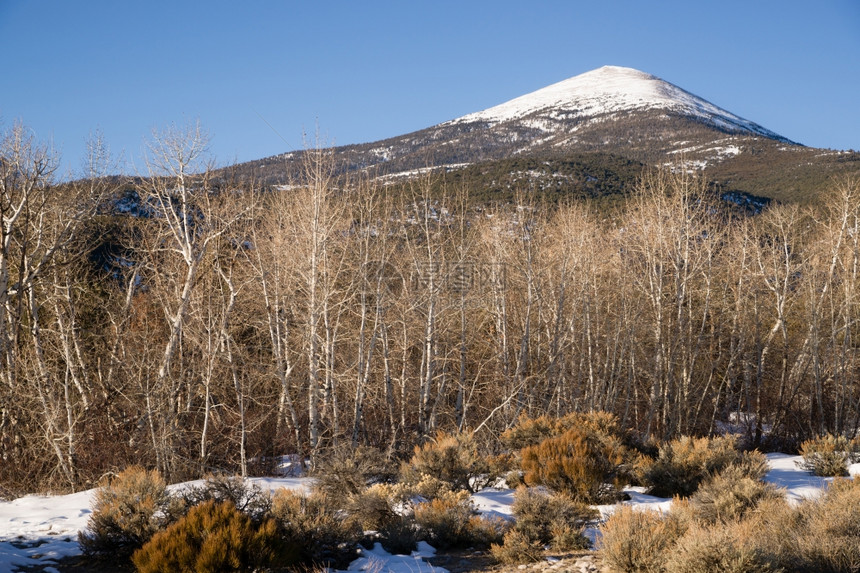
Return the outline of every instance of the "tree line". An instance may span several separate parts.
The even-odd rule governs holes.
[[[205,157],[206,137],[197,127],[167,130],[151,141],[147,177],[124,182],[103,176],[106,157],[99,141],[92,144],[90,172],[79,181],[55,183],[56,158],[21,126],[3,133],[0,161],[0,495],[47,488],[81,489],[133,462],[156,468],[173,481],[224,470],[244,475],[272,471],[281,453],[312,460],[338,446],[372,446],[397,456],[442,431],[472,432],[491,450],[502,432],[521,418],[601,410],[615,413],[624,427],[643,440],[735,430],[755,446],[790,447],[802,438],[825,432],[855,435],[860,424],[860,388],[857,381],[860,307],[860,188],[854,180],[833,181],[829,195],[811,207],[776,203],[754,217],[735,214],[718,204],[703,178],[680,168],[647,171],[622,207],[607,213],[581,201],[547,207],[529,198],[528,188],[514,204],[476,207],[465,183],[440,193],[432,172],[412,179],[398,191],[376,179],[337,177],[330,151],[310,150],[296,185],[272,188],[215,176]],[[131,192],[135,209],[116,208]]]

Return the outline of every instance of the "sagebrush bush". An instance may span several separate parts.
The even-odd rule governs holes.
[[[510,530],[510,522],[503,518],[496,516],[475,515],[469,520],[468,529],[468,537],[469,542],[464,544],[467,547],[472,547],[483,550],[487,549],[493,544],[502,542],[504,535]]]
[[[555,437],[563,433],[572,426],[565,423],[565,418],[558,418],[546,415],[536,418],[530,418],[523,416],[516,425],[503,432],[500,438],[503,444],[511,450],[520,450],[526,447],[536,445],[548,438]]]
[[[230,502],[240,511],[250,517],[253,521],[258,522],[264,518],[271,510],[271,496],[268,492],[264,492],[259,486],[238,476],[208,475],[202,485],[186,487],[178,494],[186,509],[199,505],[210,500],[218,502]]]
[[[472,493],[494,482],[498,477],[493,471],[487,457],[479,452],[477,441],[470,432],[451,434],[439,432],[433,440],[415,448],[414,453],[410,461],[401,466],[401,480],[407,483],[416,483],[426,476],[431,476],[447,484],[451,490],[466,490]]]
[[[607,412],[598,411],[586,413],[574,412],[561,417],[542,416],[535,418],[522,417],[515,426],[505,431],[501,436],[502,442],[512,450],[520,450],[526,447],[536,445],[548,438],[556,437],[573,428],[580,428],[601,436],[612,437],[623,441],[624,434],[615,415]]]
[[[755,547],[760,553],[769,555],[774,563],[785,571],[803,571],[798,544],[798,539],[803,533],[806,528],[800,513],[795,507],[791,506],[785,498],[766,498],[760,502],[756,511],[747,514],[745,522],[748,526],[749,538],[745,542]]]
[[[514,453],[506,452],[500,454],[487,456],[487,462],[489,469],[488,479],[483,482],[487,487],[498,486],[499,481],[507,477],[512,472],[519,471],[520,465],[518,457]]]
[[[491,544],[490,551],[494,559],[503,564],[519,564],[535,562],[541,560],[543,556],[543,547],[541,543],[531,540],[528,536],[521,532],[512,529],[505,534],[501,544]]]
[[[350,497],[358,494],[371,485],[392,482],[398,473],[396,467],[379,449],[361,446],[355,448],[342,446],[334,448],[326,455],[317,460],[312,474],[315,478],[314,488],[323,493],[331,499],[345,501]]]
[[[745,512],[742,518],[728,521],[715,520],[710,524],[689,518],[689,531],[676,545],[667,564],[667,571],[785,571],[805,573],[822,572],[855,572],[860,570],[860,484],[855,480],[835,480],[819,498],[805,500],[796,507],[791,507],[782,496],[766,495],[758,501],[755,510]],[[681,513],[688,517],[696,513],[690,506],[698,493],[680,504],[687,506]],[[700,491],[707,489],[706,483]]]
[[[376,484],[350,497],[347,501],[346,510],[354,520],[358,522],[364,530],[379,530],[383,529],[393,522],[399,520],[399,516],[394,507],[399,504],[395,491],[389,484]]]
[[[438,548],[467,547],[484,548],[501,541],[507,529],[507,522],[502,519],[489,518],[478,515],[467,492],[466,491],[449,492],[429,501],[417,504],[414,508],[414,519],[418,529],[418,536]]]
[[[515,489],[522,485],[524,485],[523,480],[523,472],[520,470],[511,470],[504,475],[505,487]]]
[[[407,502],[417,497],[427,500],[433,499],[452,491],[452,484],[429,474],[418,474],[414,473],[410,470],[406,470],[404,477],[404,481],[393,485],[394,495],[399,497],[402,501]]]
[[[250,518],[237,509],[231,501],[219,502],[208,500],[191,508],[184,517],[164,530],[154,535],[144,546],[134,553],[132,560],[139,573],[159,573],[169,571],[193,571],[197,573],[217,573],[225,571],[255,571],[262,567],[285,564],[288,558],[282,551],[283,546],[279,538],[275,521],[271,519],[263,520],[259,527],[255,527]]]
[[[674,545],[666,557],[665,572],[671,573],[767,573],[781,570],[770,560],[768,555],[758,550],[751,542],[751,535],[747,532],[739,533],[738,529],[746,529],[743,524],[723,525],[725,524],[706,528],[695,526],[690,528]]]
[[[730,436],[694,438],[685,436],[660,445],[657,459],[643,468],[642,482],[649,486],[651,494],[662,497],[670,497],[674,495],[689,496],[696,490],[701,482],[735,462],[741,457],[735,446],[735,438]]]
[[[121,472],[106,485],[98,489],[94,495],[93,510],[85,530],[79,534],[79,542],[85,553],[90,555],[107,554],[114,556],[126,557],[149,540],[168,520],[170,500],[164,479],[157,470],[147,470],[138,466],[132,466]]]
[[[597,511],[584,503],[578,502],[563,494],[552,494],[541,488],[520,487],[516,490],[511,508],[515,521],[512,529],[523,534],[528,540],[543,545],[551,543],[557,550],[568,550],[586,548],[589,541],[583,535],[584,527],[598,516]]]
[[[591,546],[591,542],[584,534],[584,529],[573,525],[562,523],[556,523],[551,530],[552,537],[551,546],[555,551],[569,551],[589,549]]]
[[[805,571],[839,572],[860,570],[860,482],[855,479],[838,479],[831,483],[818,500],[805,500],[798,508],[802,524],[796,539],[796,549]]]
[[[745,475],[748,468],[731,465],[720,473],[706,480],[689,498],[689,503],[681,505],[691,511],[693,520],[703,524],[725,523],[742,519],[747,513],[756,509],[761,502],[767,499],[777,499],[784,496],[775,486]],[[676,499],[673,510],[680,505]]]
[[[340,507],[324,494],[315,491],[308,496],[286,489],[276,491],[272,501],[272,517],[277,521],[282,539],[290,545],[299,545],[300,561],[341,565],[345,565],[352,556],[362,533],[360,525],[353,519],[345,517]]]
[[[849,440],[843,436],[836,436],[828,434],[802,442],[800,451],[803,461],[798,464],[801,468],[811,472],[815,475],[829,477],[834,476],[839,477],[848,476],[848,465],[860,461],[860,439]]]
[[[798,510],[783,497],[762,500],[756,510],[747,514],[745,522],[748,526],[751,533],[749,542],[761,552],[771,555],[775,563],[786,571],[797,571],[803,569],[798,567],[801,562],[798,550],[798,536],[802,535],[806,527]]]
[[[762,480],[770,470],[770,468],[766,455],[756,450],[744,452],[728,466],[734,468],[739,474],[754,480]]]
[[[599,543],[600,551],[605,563],[611,571],[618,573],[663,573],[668,553],[684,531],[671,515],[664,516],[654,511],[638,510],[628,506],[619,506],[600,528],[601,536]]]
[[[384,549],[390,553],[401,555],[409,555],[416,549],[419,535],[414,519],[410,517],[402,517],[392,521],[379,530],[381,537],[380,542]]]
[[[546,439],[537,445],[526,447],[522,452],[522,466],[525,473],[524,480],[527,485],[544,485],[557,491],[567,493],[576,500],[587,503],[600,503],[617,500],[625,455],[624,447],[618,442],[611,440],[602,440],[594,434],[583,428],[572,428],[559,436]]]

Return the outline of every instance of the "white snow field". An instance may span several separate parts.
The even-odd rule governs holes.
[[[657,109],[677,112],[704,120],[720,127],[781,140],[785,139],[751,121],[744,119],[653,75],[635,69],[616,66],[604,66],[516,98],[496,106],[449,121],[442,125],[483,122],[493,125],[543,112],[551,117],[569,116],[584,119],[627,111]]]
[[[50,496],[30,495],[11,501],[0,501],[0,572],[14,572],[18,567],[37,566],[48,572],[58,572],[53,566],[60,559],[81,554],[77,538],[78,532],[85,529],[91,512],[90,506],[95,489],[72,494]],[[820,478],[798,468],[796,463],[801,457],[775,453],[767,455],[771,469],[765,479],[784,489],[789,501],[796,503],[803,499],[817,497],[832,478]],[[444,573],[444,569],[433,567],[422,558],[432,556],[436,550],[422,541],[417,551],[408,556],[388,554],[378,544],[372,549],[363,551],[361,556],[349,566],[349,571],[371,571],[375,573]],[[513,489],[490,489],[481,490],[473,496],[474,503],[481,513],[510,518]],[[646,495],[641,488],[627,488],[630,499],[625,504],[644,509],[668,510],[672,500]],[[307,491],[312,478],[252,478],[251,481],[265,490],[274,490],[282,487]],[[604,517],[612,513],[616,506],[598,506]],[[850,467],[851,475],[860,475],[860,463]],[[171,488],[181,488],[198,482],[172,485]],[[591,530],[588,535],[594,540],[597,531]]]

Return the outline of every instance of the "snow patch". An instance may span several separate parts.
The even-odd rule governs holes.
[[[455,164],[447,164],[439,166],[427,167],[386,174],[378,177],[377,179],[382,181],[386,184],[390,184],[396,181],[415,177],[442,169],[446,172],[450,172],[456,170],[461,169],[470,165],[470,163],[457,163]]]
[[[375,155],[383,161],[389,161],[391,158],[392,147],[378,147],[369,150],[369,152]]]
[[[784,489],[787,498],[790,503],[796,504],[805,499],[814,499],[821,495],[822,491],[834,479],[816,476],[798,467],[798,462],[802,461],[802,456],[777,453],[766,454],[771,469],[763,480]]]
[[[424,561],[424,557],[431,557],[435,555],[435,549],[422,540],[418,544],[417,549],[408,556],[404,555],[393,555],[382,548],[381,544],[377,542],[371,550],[362,550],[362,556],[351,563],[347,571],[367,571],[371,573],[447,573],[446,569],[439,567],[435,567]]]

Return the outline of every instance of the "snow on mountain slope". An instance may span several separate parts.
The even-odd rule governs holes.
[[[655,76],[634,69],[614,66],[605,66],[598,69],[579,75],[482,111],[466,115],[441,125],[452,125],[476,122],[485,122],[492,125],[513,120],[522,120],[534,115],[547,116],[553,120],[582,119],[616,113],[643,110],[661,109],[696,118],[722,129],[735,132],[740,131],[779,140],[788,140],[748,120],[744,119]],[[532,125],[536,120],[529,118]]]
[[[717,180],[729,177],[733,186],[748,184],[739,179],[753,178],[755,188],[777,196],[786,193],[784,183],[771,178],[775,163],[788,170],[802,164],[804,170],[826,173],[823,160],[777,156],[779,151],[809,149],[650,74],[630,68],[606,66],[563,81],[490,108],[418,130],[379,141],[342,146],[334,149],[339,173],[363,172],[388,184],[431,171],[519,158],[543,158],[598,153],[652,166],[682,165],[691,170],[709,170]],[[242,176],[276,183],[303,179],[302,152],[291,152],[242,165]],[[490,184],[474,181],[478,187]]]

